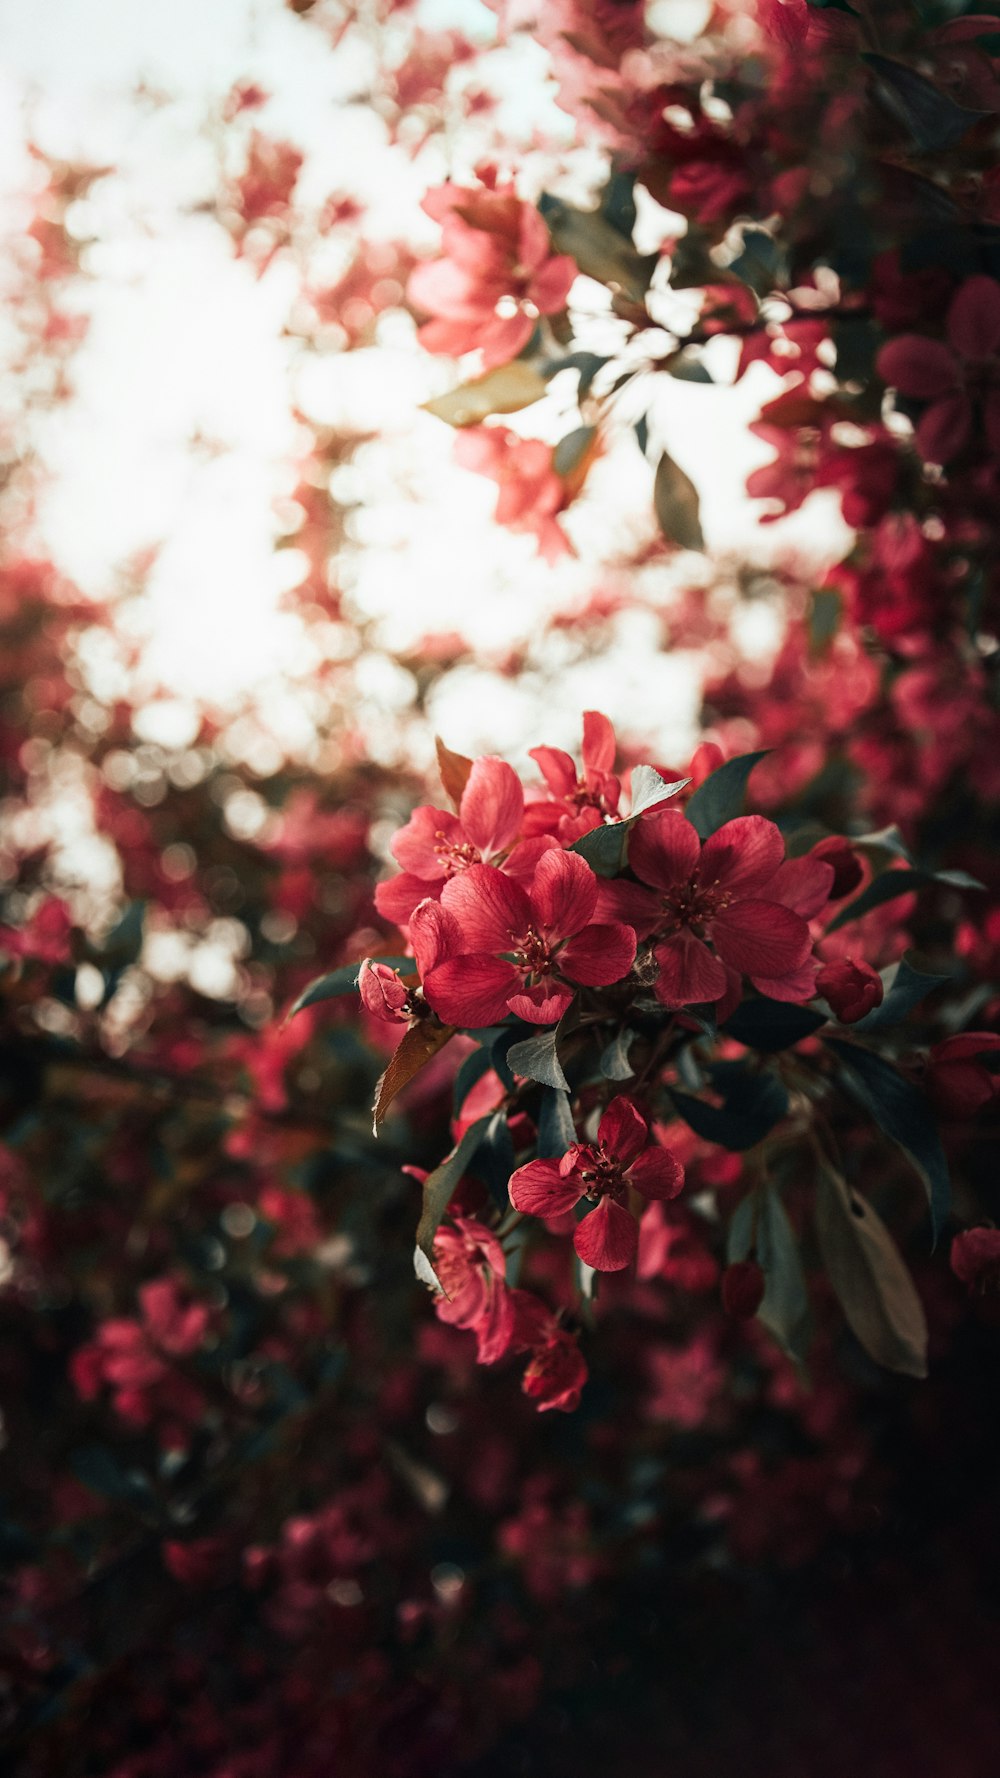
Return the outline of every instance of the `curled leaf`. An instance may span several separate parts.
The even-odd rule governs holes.
[[[816,1204],[817,1234],[827,1273],[854,1334],[871,1358],[888,1370],[919,1378],[927,1375],[927,1326],[923,1308],[908,1270],[887,1228],[872,1208],[832,1168],[824,1167],[820,1173]]]

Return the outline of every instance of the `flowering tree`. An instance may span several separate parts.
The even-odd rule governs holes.
[[[995,1745],[981,1567],[999,1458],[990,1413],[1000,1256],[990,1139],[997,1097],[996,588],[998,20],[955,7],[774,0],[676,9],[597,0],[496,4],[466,30],[428,23],[420,5],[274,2],[295,42],[347,72],[411,210],[377,226],[359,166],[331,188],[303,145],[268,124],[268,88],[239,69],[206,123],[210,173],[197,212],[247,284],[284,291],[296,444],[275,504],[292,649],[281,685],[305,723],[282,727],[264,688],[157,730],[148,712],[173,708],[150,666],[141,605],[156,553],[132,560],[99,600],[71,586],[44,529],[51,431],[72,409],[95,279],[77,207],[115,171],[34,154],[9,255],[2,688],[0,1297],[6,1753],[15,1774],[213,1774],[577,1772],[586,1751],[613,1770],[819,1772],[846,1759],[886,1775],[929,1760],[986,1775]],[[483,661],[461,634],[392,646],[365,604],[363,498],[396,457],[377,428],[309,413],[309,373],[389,349],[398,331],[432,385],[415,453],[453,439],[462,488],[495,482],[497,547],[557,589]],[[757,528],[745,553],[713,544],[707,487],[665,445],[674,406],[748,391]],[[429,771],[426,738],[463,674],[480,665],[532,702],[519,767],[448,732]],[[621,699],[676,658],[698,682],[699,719],[676,755]],[[778,1708],[773,1678],[732,1632],[746,1618],[811,1704]],[[420,465],[407,458],[397,498],[416,511]],[[527,75],[540,115],[511,103]],[[597,666],[603,696],[572,690]],[[912,1593],[913,1542],[929,1580]],[[948,1683],[912,1687],[933,1662]]]

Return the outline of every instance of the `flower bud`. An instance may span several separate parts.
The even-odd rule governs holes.
[[[974,1228],[959,1233],[953,1240],[950,1257],[951,1268],[958,1279],[970,1289],[996,1288],[1000,1283],[1000,1230],[993,1228]]]
[[[762,1268],[754,1259],[731,1263],[724,1271],[721,1283],[722,1300],[725,1311],[730,1315],[742,1319],[749,1319],[757,1313],[765,1293],[766,1281]]]
[[[816,983],[817,994],[826,1000],[840,1023],[851,1024],[863,1018],[882,1002],[884,993],[883,983],[877,971],[864,960],[845,958],[827,964],[819,972]]]
[[[811,856],[832,867],[834,874],[829,900],[843,899],[859,886],[863,876],[863,867],[854,850],[844,838],[833,835],[816,844],[812,849]]]
[[[408,990],[395,971],[384,964],[365,959],[361,964],[358,983],[361,1000],[368,1011],[382,1019],[395,1022],[407,1022]]]

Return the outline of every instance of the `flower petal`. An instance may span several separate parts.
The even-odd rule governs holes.
[[[560,1215],[572,1209],[581,1197],[579,1184],[574,1177],[565,1178],[560,1173],[558,1160],[541,1158],[517,1169],[510,1178],[509,1193],[512,1204],[522,1213],[548,1218]]]
[[[640,818],[630,834],[628,856],[629,866],[641,880],[655,888],[666,889],[690,881],[697,866],[702,845],[695,829],[679,812],[664,809]]]
[[[531,988],[522,988],[510,996],[508,1003],[509,1011],[530,1023],[539,1024],[551,1024],[557,1022],[572,1002],[573,995],[570,989],[548,980]]]
[[[673,1008],[715,1001],[726,991],[727,973],[721,962],[711,955],[704,943],[688,931],[683,931],[656,946],[654,954],[660,969],[654,991],[661,1004]]]
[[[475,759],[461,798],[460,817],[465,837],[487,858],[508,849],[517,838],[523,814],[524,800],[523,789],[517,774],[510,765],[498,758],[488,756]]]
[[[428,974],[423,983],[424,994],[428,1003],[445,1023],[472,1028],[493,1024],[507,1017],[510,998],[520,987],[520,978],[512,965],[494,956],[482,953],[468,953],[444,962]]]
[[[531,907],[527,895],[520,885],[496,868],[484,865],[473,865],[449,880],[442,891],[442,902],[458,919],[468,948],[472,950],[505,951],[512,949],[513,941],[525,933],[531,922]]]
[[[876,360],[878,373],[885,383],[905,396],[931,401],[960,387],[959,366],[948,345],[921,335],[907,334],[890,341],[880,351]]]
[[[557,941],[571,936],[587,925],[593,915],[598,893],[598,881],[592,869],[580,855],[557,849],[549,849],[539,859],[533,884],[529,892],[535,921],[545,936]]]
[[[414,810],[408,822],[396,832],[391,843],[391,852],[403,870],[431,882],[445,877],[446,869],[436,849],[442,843],[461,842],[463,838],[460,822],[454,814],[425,804]]]
[[[455,917],[436,900],[426,897],[413,909],[410,919],[410,938],[418,971],[422,980],[441,964],[461,953],[465,948],[461,929]]]
[[[723,825],[705,842],[697,875],[703,885],[718,883],[724,890],[748,894],[759,888],[773,876],[783,862],[785,851],[782,835],[774,823],[759,814],[734,818]]]
[[[819,965],[814,957],[808,957],[801,965],[779,978],[768,978],[755,973],[750,976],[753,985],[763,994],[772,999],[788,1003],[801,1004],[816,997],[816,981]]]
[[[609,1196],[604,1196],[594,1210],[577,1225],[574,1237],[574,1247],[580,1259],[597,1271],[616,1271],[628,1266],[634,1258],[638,1247],[638,1227],[630,1212]]]
[[[744,900],[717,916],[712,923],[712,937],[720,958],[733,968],[752,977],[780,978],[792,972],[804,962],[809,953],[811,942],[808,926],[801,916],[778,903],[762,900]]]
[[[964,359],[980,362],[991,358],[1000,347],[1000,283],[986,275],[975,275],[965,280],[951,302],[947,317],[947,333],[949,342]]]
[[[568,796],[575,790],[577,778],[575,763],[570,755],[563,750],[545,746],[529,749],[529,756],[536,761],[551,791],[558,797]]]
[[[785,860],[767,884],[767,899],[777,901],[807,919],[813,918],[828,902],[834,883],[834,870],[832,865],[811,854],[798,858]]]
[[[598,1142],[625,1168],[640,1154],[647,1139],[647,1124],[631,1100],[624,1095],[618,1095],[609,1104],[600,1120],[598,1131]]]
[[[652,889],[625,881],[600,879],[595,914],[598,921],[627,924],[634,930],[638,938],[649,937],[661,920],[661,899]]]
[[[929,462],[945,464],[957,457],[968,441],[972,426],[973,410],[968,397],[962,390],[934,402],[922,416],[916,427],[916,441],[922,455]]]
[[[575,936],[560,952],[558,962],[561,971],[570,981],[587,986],[606,986],[623,979],[632,967],[636,952],[635,930],[625,924],[594,924]]]
[[[683,1167],[671,1150],[658,1146],[649,1146],[636,1160],[627,1173],[628,1182],[648,1200],[667,1200],[676,1197],[683,1188],[685,1175]]]
[[[403,872],[376,885],[374,898],[377,911],[386,919],[400,926],[408,924],[417,905],[442,885],[434,885],[422,878],[407,872]]]
[[[597,711],[585,711],[583,719],[583,736],[582,757],[584,765],[589,771],[604,773],[613,771],[616,754],[616,740],[614,728],[608,717]]]

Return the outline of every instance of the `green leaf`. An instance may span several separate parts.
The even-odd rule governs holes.
[[[324,976],[317,978],[306,987],[294,1003],[286,1016],[285,1023],[306,1007],[349,993],[357,989],[361,965],[360,961],[342,967]],[[414,957],[394,955],[375,957],[369,960],[383,964],[393,969],[415,973],[416,967]]]
[[[885,991],[882,1003],[853,1026],[856,1032],[866,1034],[893,1026],[906,1016],[924,997],[953,978],[949,975],[930,974],[914,969],[905,958],[883,973]]]
[[[435,1237],[450,1200],[480,1145],[486,1130],[492,1119],[492,1114],[478,1120],[465,1132],[457,1145],[422,1184],[422,1212],[417,1226],[414,1264],[417,1277],[445,1293],[433,1268],[433,1246]]]
[[[655,514],[663,536],[683,549],[699,551],[704,550],[704,538],[700,521],[700,500],[696,487],[690,478],[665,451],[661,456],[655,473],[653,499]]]
[[[634,1077],[635,1071],[629,1060],[630,1046],[636,1034],[627,1028],[618,1032],[601,1054],[599,1062],[600,1071],[608,1080],[623,1081]]]
[[[643,302],[658,261],[658,254],[642,255],[600,210],[585,211],[574,207],[544,192],[539,201],[539,207],[547,223],[555,250],[573,258],[582,274],[593,278],[637,305]]]
[[[923,1308],[911,1277],[890,1234],[873,1209],[834,1170],[824,1167],[820,1172],[816,1201],[816,1224],[820,1248],[828,1276],[854,1334],[870,1357],[888,1370],[919,1378],[927,1376],[927,1326]]]
[[[507,1053],[508,1064],[515,1073],[552,1088],[568,1091],[568,1084],[558,1058],[556,1046],[556,1032],[552,1030],[530,1037],[511,1046]]]
[[[959,104],[912,68],[891,58],[871,52],[862,52],[861,58],[876,76],[877,87],[886,109],[907,129],[919,152],[932,154],[944,152],[961,140],[975,125],[994,115],[991,111],[969,109]]]
[[[869,1113],[879,1128],[905,1152],[921,1178],[928,1196],[935,1244],[948,1218],[951,1196],[948,1168],[935,1121],[925,1098],[916,1086],[905,1079],[883,1058],[862,1047],[832,1037],[824,1041],[846,1069],[845,1084]]]
[[[577,1140],[569,1093],[558,1089],[546,1088],[542,1094],[538,1125],[537,1149],[539,1158],[560,1158]]]
[[[515,1165],[515,1153],[506,1114],[503,1110],[498,1110],[490,1116],[481,1142],[470,1164],[487,1188],[497,1209],[503,1214],[509,1207],[509,1181]]]
[[[775,1001],[766,997],[745,1001],[726,1021],[725,1032],[739,1042],[765,1053],[777,1053],[791,1047],[804,1038],[813,1034],[827,1022],[825,1015],[802,1006]]]
[[[547,392],[546,382],[538,370],[522,359],[514,360],[423,404],[423,409],[458,429],[479,424],[491,415],[517,412],[542,398]]]
[[[596,427],[589,425],[575,428],[560,439],[554,447],[552,463],[555,473],[563,478],[569,478],[578,469],[594,440],[597,431]]]
[[[626,822],[618,822],[613,824],[598,826],[573,843],[568,849],[581,855],[599,877],[612,878],[617,875],[623,864],[624,845],[628,830]]]
[[[788,1112],[788,1095],[782,1083],[769,1073],[745,1073],[741,1063],[716,1064],[711,1072],[714,1086],[724,1097],[723,1106],[716,1107],[671,1088],[671,1096],[680,1115],[698,1135],[732,1151],[739,1152],[755,1147]]]
[[[759,1318],[788,1353],[799,1362],[803,1360],[807,1344],[809,1317],[809,1299],[797,1241],[780,1196],[772,1186],[766,1185],[744,1197],[730,1223],[727,1256],[730,1263],[744,1260],[754,1254],[765,1275],[765,1293],[757,1313]]]
[[[740,756],[726,762],[709,775],[691,797],[685,810],[686,817],[695,827],[700,837],[705,840],[727,822],[743,813],[748,780],[754,768],[771,750],[763,749]]]
[[[855,900],[842,909],[826,928],[831,933],[875,907],[884,905],[900,896],[930,885],[938,885],[966,889],[983,889],[985,885],[964,872],[947,870],[935,872],[916,867],[896,870],[890,869],[875,877]]]
[[[69,1454],[69,1466],[75,1476],[92,1491],[135,1510],[147,1511],[155,1505],[152,1487],[148,1477],[140,1470],[133,1468],[126,1469],[115,1454],[106,1446],[94,1444],[82,1447]]]
[[[482,1045],[465,1056],[457,1071],[453,1085],[453,1113],[457,1116],[466,1098],[476,1084],[493,1066],[492,1058],[488,1048]]]

